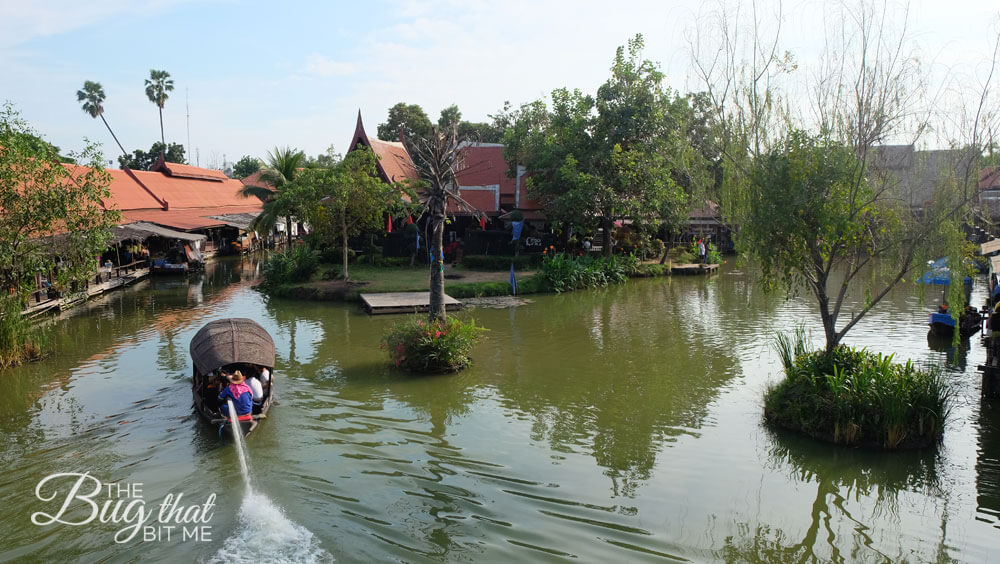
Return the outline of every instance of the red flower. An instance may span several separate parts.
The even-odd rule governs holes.
[[[443,333],[439,330],[435,333],[434,337],[435,339],[440,337]]]

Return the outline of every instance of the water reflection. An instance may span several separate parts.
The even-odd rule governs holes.
[[[938,455],[934,450],[889,453],[833,447],[777,429],[769,429],[767,435],[771,445],[767,453],[767,465],[776,472],[785,474],[790,482],[803,490],[814,488],[813,502],[795,522],[807,524],[801,534],[770,525],[750,522],[735,522],[737,534],[728,537],[718,556],[728,562],[787,562],[792,561],[875,562],[908,560],[907,552],[887,553],[885,548],[894,546],[878,536],[876,520],[905,520],[912,493],[939,499],[943,503],[939,513],[932,509],[927,517],[937,513],[939,538],[920,540],[936,543],[937,563],[954,561],[948,555],[949,542],[947,538],[948,500],[942,489],[937,472]]]

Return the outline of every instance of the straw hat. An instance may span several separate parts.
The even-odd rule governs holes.
[[[239,370],[237,370],[228,376],[229,382],[236,384],[243,382],[245,378]]]

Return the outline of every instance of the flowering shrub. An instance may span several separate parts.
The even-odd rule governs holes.
[[[427,373],[455,372],[464,368],[471,362],[468,355],[473,345],[479,340],[486,329],[475,325],[475,321],[464,322],[454,318],[429,322],[419,316],[412,316],[404,321],[394,325],[382,339],[381,348],[387,350],[394,365],[410,372]]]
[[[540,274],[549,289],[556,292],[568,291],[577,289],[598,287],[625,282],[629,276],[638,271],[638,261],[633,255],[602,257],[593,257],[589,255],[575,256],[560,252],[545,253]]]

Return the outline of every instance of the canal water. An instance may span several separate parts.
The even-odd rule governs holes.
[[[728,264],[715,276],[637,280],[611,289],[531,297],[531,303],[516,308],[468,310],[490,333],[474,352],[474,367],[454,376],[410,377],[390,369],[378,339],[397,316],[368,317],[355,305],[271,300],[252,288],[258,267],[249,262],[218,262],[190,280],[157,278],[105,297],[51,322],[50,357],[0,374],[0,508],[0,562],[443,562],[447,561],[728,562],[984,562],[999,558],[1000,532],[1000,412],[980,400],[977,366],[985,356],[977,335],[967,348],[927,342],[926,316],[939,292],[903,287],[849,334],[848,343],[946,369],[955,397],[943,443],[934,450],[890,454],[834,447],[769,429],[762,421],[762,392],[780,376],[771,336],[805,321],[818,344],[822,337],[810,298],[765,294],[748,271]],[[206,321],[243,316],[258,320],[276,339],[278,403],[246,443],[249,481],[244,483],[234,442],[197,417],[191,407],[189,340]]]

